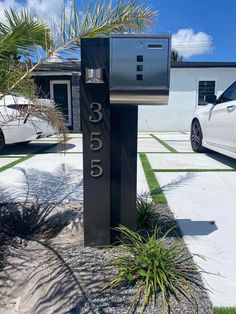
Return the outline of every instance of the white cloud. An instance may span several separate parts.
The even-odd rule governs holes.
[[[18,0],[4,0],[2,1],[0,0],[0,20],[4,19],[4,10],[7,9],[11,8],[17,11],[19,11],[22,9],[29,9],[34,16],[43,18],[50,23],[51,22],[53,18],[58,18],[60,15],[61,9],[63,4],[64,4],[64,0],[27,0],[23,3]],[[66,2],[66,6],[69,7],[71,0],[67,0]]]
[[[203,32],[194,33],[193,29],[187,28],[185,29],[180,29],[177,33],[172,35],[172,48],[173,48],[180,54],[185,58],[188,58],[194,55],[198,55],[206,53],[209,53],[212,49],[212,37],[207,34]]]

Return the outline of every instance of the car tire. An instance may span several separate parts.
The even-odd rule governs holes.
[[[4,135],[1,129],[0,130],[0,151],[4,149],[5,145],[5,140]]]
[[[202,153],[206,152],[206,147],[205,149],[202,145],[203,136],[200,124],[198,120],[196,119],[194,120],[193,120],[191,128],[191,146],[194,152]]]

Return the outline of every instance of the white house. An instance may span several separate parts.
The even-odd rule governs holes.
[[[193,113],[196,107],[204,103],[204,96],[211,94],[215,94],[219,96],[232,82],[236,81],[236,62],[179,62],[171,64],[170,89],[169,102],[167,106],[139,106],[139,131],[189,131]],[[72,132],[81,132],[81,126],[79,88],[80,63],[55,63],[43,64],[33,74],[35,81],[39,88],[42,97],[54,97],[60,105],[65,115],[67,124]]]
[[[139,106],[139,131],[189,131],[193,113],[196,107],[204,104],[204,96],[211,94],[219,95],[232,83],[236,80],[236,62],[180,62],[171,64],[170,87],[170,93],[168,106]]]

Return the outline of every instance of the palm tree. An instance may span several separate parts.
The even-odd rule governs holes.
[[[174,62],[183,62],[183,56],[179,54],[176,50],[173,49],[171,52],[171,61]]]
[[[75,0],[71,4],[69,16],[65,15],[68,10],[63,6],[60,21],[55,21],[50,27],[44,21],[34,18],[28,11],[22,10],[19,14],[12,10],[5,12],[6,22],[0,22],[0,90],[1,92],[0,99],[9,93],[16,92],[26,96],[33,101],[35,93],[35,87],[30,75],[37,67],[51,57],[59,55],[63,52],[64,57],[68,59],[73,58],[74,50],[80,48],[80,38],[87,37],[107,36],[111,33],[132,32],[143,32],[154,20],[157,12],[154,12],[148,7],[143,4],[138,4],[136,0],[132,0],[128,2],[121,0],[115,6],[111,0],[107,3],[101,0],[97,0],[93,6],[90,2],[83,12],[77,8]],[[64,130],[61,123],[62,118],[55,108],[55,119],[53,117],[52,111],[34,106],[33,110],[37,110],[54,120],[60,120],[56,125],[60,132]],[[48,112],[41,112],[45,110]]]

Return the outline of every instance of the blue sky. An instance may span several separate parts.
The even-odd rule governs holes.
[[[153,9],[159,11],[158,20],[153,27],[152,32],[170,32],[173,36],[173,46],[179,53],[183,55],[185,61],[236,61],[236,0],[146,0],[145,3],[152,6]],[[59,15],[60,8],[64,0],[0,0],[0,18],[2,17],[3,9],[11,7],[17,10],[21,9],[23,6],[29,8],[35,15],[42,16],[49,20],[53,14]],[[77,0],[79,4],[83,1]],[[86,0],[82,2],[86,4]],[[143,1],[138,2],[143,3]]]
[[[193,36],[189,38],[189,44],[186,43],[185,51],[190,51],[194,48],[196,36],[194,37],[195,33],[202,32],[211,37],[211,46],[208,51],[198,55],[196,54],[185,59],[188,61],[236,61],[236,0],[157,0],[159,1],[150,0],[150,3],[154,9],[159,10],[158,22],[153,29],[158,32],[170,32],[171,34],[175,34],[182,29],[192,29],[193,31]],[[199,46],[203,51],[207,46],[208,42],[206,38],[198,37]]]

